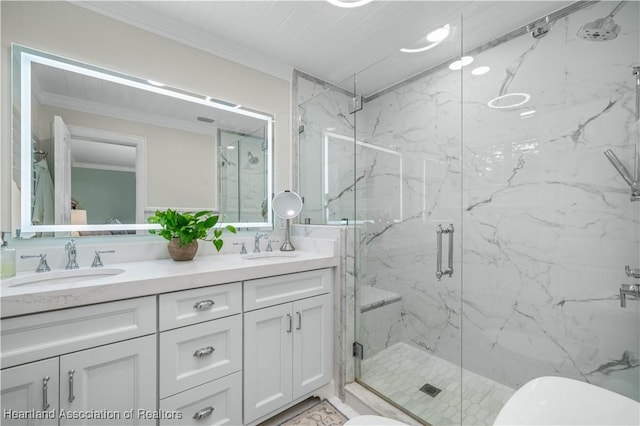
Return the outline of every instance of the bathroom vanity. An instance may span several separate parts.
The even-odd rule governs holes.
[[[297,251],[294,258],[282,256],[255,258],[237,255],[203,256],[189,262],[158,260],[110,265],[111,270],[120,272],[70,283],[62,279],[29,282],[24,273],[2,283],[2,424],[24,424],[24,417],[34,420],[30,424],[157,424],[161,425],[196,424],[255,424],[303,399],[330,382],[332,375],[332,290],[336,257]]]

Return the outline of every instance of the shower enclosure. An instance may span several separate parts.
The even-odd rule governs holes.
[[[264,133],[265,129],[259,129],[259,135],[250,135],[228,130],[218,129],[218,147],[220,210],[225,212],[225,222],[263,222],[266,217],[266,201],[268,192],[266,187],[267,161]]]
[[[640,3],[579,2],[520,26],[502,37],[485,42],[465,37],[465,16],[443,23],[450,34],[437,48],[444,61],[408,75],[420,54],[400,52],[357,74],[352,80],[333,85],[300,73],[297,84],[300,176],[298,185],[306,203],[301,215],[315,224],[344,224],[354,232],[355,295],[354,339],[362,359],[355,358],[355,380],[425,424],[492,424],[501,406],[518,387],[535,377],[555,375],[589,382],[640,401],[640,301],[631,294],[622,308],[621,288],[639,281],[624,270],[640,268],[640,203],[631,201],[631,189],[609,160],[611,151],[635,178],[639,137],[635,67],[640,65]],[[616,36],[582,36],[585,26],[611,14],[615,6]],[[393,85],[376,86],[381,71],[396,78]]]

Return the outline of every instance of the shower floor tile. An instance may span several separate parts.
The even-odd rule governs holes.
[[[361,362],[361,380],[367,385],[424,420],[433,426],[448,425],[491,425],[501,408],[515,390],[469,371],[463,370],[458,366],[407,344],[399,342]],[[432,397],[421,391],[420,389],[426,382],[442,390],[438,395]]]

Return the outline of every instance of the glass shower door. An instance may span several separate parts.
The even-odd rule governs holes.
[[[356,378],[359,383],[402,409],[423,424],[459,424],[461,396],[461,279],[462,275],[461,202],[461,74],[459,69],[450,69],[447,63],[427,69],[425,63],[435,55],[444,59],[460,57],[461,27],[459,20],[442,24],[440,31],[448,36],[430,50],[417,45],[393,55],[356,75],[356,90],[362,97],[362,109],[356,113],[355,174],[357,235],[356,240],[356,339],[362,346],[363,359],[356,362]],[[395,76],[394,84],[381,89],[375,86],[381,71]]]

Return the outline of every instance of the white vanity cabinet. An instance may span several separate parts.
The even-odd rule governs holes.
[[[242,284],[238,282],[221,285],[163,294],[159,298],[160,327],[159,350],[160,411],[179,412],[182,418],[161,419],[160,425],[224,425],[242,425]]]
[[[287,275],[245,281],[244,287],[244,423],[248,424],[289,404],[309,394],[330,381],[332,371],[332,302],[331,293],[332,281],[330,268]]]
[[[156,424],[154,419],[139,418],[139,411],[154,411],[156,407],[156,375],[155,296],[11,318],[2,320],[2,367],[22,361],[36,359],[40,356],[54,357],[2,369],[2,424],[83,424],[104,425]],[[8,416],[6,410],[12,410],[13,414]],[[19,419],[22,415],[31,419]],[[131,412],[131,418],[124,418]]]

